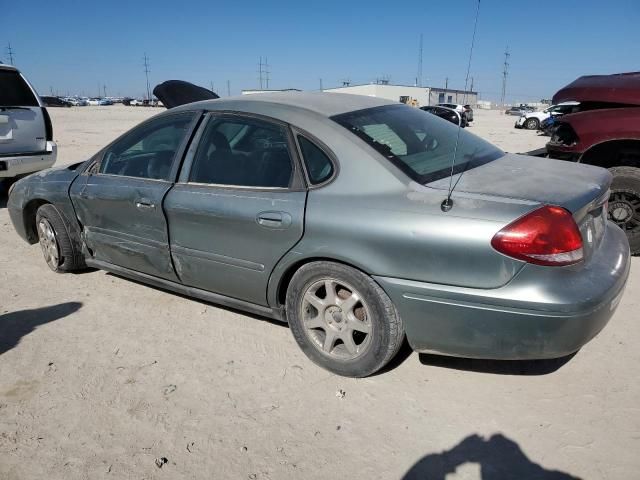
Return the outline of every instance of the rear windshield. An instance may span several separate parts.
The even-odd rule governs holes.
[[[487,163],[503,156],[504,152],[491,144],[447,121],[419,109],[403,105],[388,105],[334,116],[332,119],[362,139],[406,173],[411,179],[424,184],[450,176],[457,135],[459,135],[454,174]]]
[[[14,106],[31,107],[35,107],[39,106],[37,99],[27,84],[18,72],[11,70],[6,70],[0,69],[0,107]]]

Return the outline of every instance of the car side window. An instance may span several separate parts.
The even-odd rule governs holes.
[[[332,162],[322,149],[306,138],[300,135],[297,137],[307,171],[310,183],[313,184],[319,184],[327,180],[332,176],[334,169]]]
[[[282,126],[257,119],[236,117],[230,118],[220,118],[212,117],[205,128],[195,155],[189,177],[189,182],[221,185],[251,187],[274,188],[289,188],[293,173],[292,161],[289,149],[287,130]]]
[[[193,117],[193,113],[184,113],[161,117],[137,127],[124,137],[110,146],[103,156],[98,173],[162,180],[169,180],[169,175],[177,152],[189,129],[190,123]]]

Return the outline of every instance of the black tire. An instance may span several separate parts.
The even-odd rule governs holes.
[[[523,127],[529,130],[536,130],[538,129],[540,125],[540,121],[536,118],[528,118],[524,123]]]
[[[48,261],[45,253],[45,260],[50,268],[57,273],[62,273],[80,270],[86,267],[83,254],[77,247],[80,242],[74,242],[71,237],[72,233],[69,223],[62,213],[52,204],[45,204],[40,206],[36,213],[36,231],[41,240],[41,234],[39,226],[43,219],[52,227],[58,252],[58,261],[53,264]]]
[[[611,195],[609,201],[609,219],[613,221],[624,230],[627,236],[630,246],[631,253],[635,255],[640,254],[640,168],[632,167],[614,167],[609,169],[613,177],[611,188]],[[614,215],[617,208],[619,212],[628,211],[627,215],[633,215],[625,221],[618,221]]]
[[[394,305],[384,291],[367,275],[351,267],[333,262],[319,261],[306,264],[297,271],[291,280],[287,293],[286,309],[289,325],[295,339],[302,350],[314,363],[336,374],[351,377],[364,377],[374,373],[383,367],[396,355],[404,340],[404,329],[402,321]],[[329,347],[329,353],[319,343],[326,343],[327,328],[332,328],[328,323],[319,330],[305,326],[305,315],[309,315],[309,304],[305,303],[306,295],[314,286],[334,279],[337,302],[345,302],[344,298],[351,299],[352,290],[363,301],[354,304],[351,308],[353,312],[360,312],[363,325],[367,325],[369,333],[363,333],[347,329],[340,335],[350,335],[353,341],[356,336],[364,337],[361,343],[350,343],[362,350],[355,354],[347,353],[347,345],[338,337],[334,347]],[[335,305],[325,309],[322,314],[317,309],[315,319],[333,318],[330,308],[339,310],[344,326],[350,325],[350,317]],[[338,351],[342,347],[344,358],[337,357],[334,351]],[[342,292],[347,292],[348,297],[341,297]],[[320,286],[314,295],[324,287]],[[357,324],[358,318],[352,317]]]

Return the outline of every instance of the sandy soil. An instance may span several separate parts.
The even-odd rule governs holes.
[[[638,477],[640,442],[639,322],[640,262],[634,258],[629,286],[616,314],[606,329],[572,358],[549,362],[504,363],[461,360],[403,352],[388,370],[374,377],[358,380],[339,378],[311,364],[299,350],[286,326],[161,291],[99,271],[59,276],[48,271],[38,246],[27,246],[14,232],[0,198],[0,412],[0,479],[163,479],[232,478],[236,479],[329,478],[370,479],[427,478],[431,479],[546,478],[632,479]],[[82,160],[133,125],[159,110],[119,107],[51,109],[61,164]],[[546,140],[531,132],[513,130],[515,118],[478,110],[471,130],[509,151],[526,151],[543,146]]]

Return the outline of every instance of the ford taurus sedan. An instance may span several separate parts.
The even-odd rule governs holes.
[[[539,359],[563,356],[578,350],[605,326],[619,303],[629,272],[629,247],[623,231],[606,219],[610,175],[605,169],[506,153],[448,122],[420,110],[376,98],[339,94],[294,92],[202,101],[171,108],[134,128],[81,164],[39,172],[14,184],[7,205],[17,233],[31,244],[40,243],[47,265],[57,273],[92,267],[201,299],[288,322],[295,339],[309,359],[337,374],[360,377],[376,372],[394,356],[406,337],[413,350],[468,357],[499,359]]]

